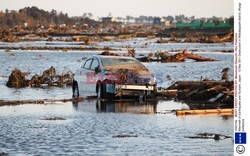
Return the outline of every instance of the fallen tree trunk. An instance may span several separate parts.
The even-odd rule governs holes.
[[[202,56],[196,55],[191,53],[188,53],[184,54],[184,57],[189,58],[187,59],[192,59],[198,61],[217,61],[215,59],[207,58],[206,58]]]

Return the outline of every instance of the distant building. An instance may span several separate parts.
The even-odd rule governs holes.
[[[155,17],[153,20],[153,24],[155,25],[168,26],[169,28],[170,24],[170,21],[168,21],[163,18]]]
[[[171,22],[170,21],[166,21],[165,24],[165,26],[170,27],[171,27]]]
[[[28,25],[28,23],[26,21],[23,25],[25,26],[23,27],[27,27]]]
[[[60,24],[59,27],[62,28],[66,28],[66,24]]]
[[[200,20],[196,20],[191,22],[184,21],[186,22],[177,22],[176,25],[177,28],[182,29],[187,28],[192,29],[196,29],[201,27],[201,23]]]
[[[226,21],[215,22],[211,20],[212,21],[206,22],[201,22],[200,20],[196,20],[194,21],[185,23],[183,22],[177,22],[176,24],[176,28],[183,29],[187,28],[190,29],[195,29],[204,28],[209,29],[220,28],[229,29],[233,28],[233,25]]]
[[[102,22],[117,22],[117,19],[114,17],[103,17],[102,20]]]

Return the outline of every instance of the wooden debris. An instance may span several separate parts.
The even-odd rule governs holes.
[[[136,135],[116,135],[111,138],[126,138],[135,137],[139,137]]]
[[[130,54],[134,59],[136,54],[136,53],[135,49],[131,49],[128,47],[127,46],[128,54]]]
[[[234,138],[232,136],[222,135],[223,134],[208,133],[200,133],[195,136],[188,136],[184,138],[197,139],[210,139],[219,140],[223,140],[229,138]]]
[[[168,98],[172,98],[177,97],[178,93],[178,90],[174,89],[172,90],[165,90],[159,91],[157,92],[157,96],[165,97]]]
[[[52,117],[50,118],[45,118],[40,120],[67,120],[65,118],[59,117]]]
[[[19,38],[17,36],[13,35],[10,29],[1,29],[0,27],[0,41],[5,42],[15,42],[19,41]]]
[[[213,109],[197,110],[176,110],[176,114],[177,116],[188,115],[233,115],[234,113],[234,109],[232,108],[228,109]]]
[[[21,72],[22,71],[16,68],[12,71],[11,75],[10,75],[6,85],[11,88],[22,88],[28,86],[29,82],[25,77],[26,75],[25,73]]]
[[[228,81],[229,77],[228,75],[229,73],[229,68],[224,68],[222,71],[223,74],[221,80],[223,80]]]
[[[165,63],[168,62],[183,62],[187,59],[192,59],[199,62],[204,61],[217,61],[217,60],[210,58],[208,58],[191,53],[188,52],[187,49],[184,49],[182,53],[178,53],[174,55],[170,55],[169,53],[163,52],[159,52],[155,54],[157,55],[154,55],[158,58],[157,59],[153,59],[151,55],[150,55],[147,57],[137,58],[139,61],[144,62],[161,62]]]
[[[31,87],[40,87],[46,85],[50,87],[51,86],[57,86],[72,85],[73,79],[73,74],[69,71],[60,75],[56,74],[56,70],[52,65],[49,69],[45,70],[41,76],[37,75],[37,74],[33,76],[30,80],[28,80],[25,78],[27,74],[22,72],[18,69],[13,70],[6,85],[11,88],[21,88],[30,86]]]
[[[176,99],[190,103],[194,102],[197,103],[212,103],[217,104],[215,103],[222,104],[227,104],[228,109],[229,108],[233,107],[234,100],[233,99],[233,92],[234,88],[233,85],[233,81],[178,81],[167,89],[167,90],[171,90],[175,89],[178,90],[178,95],[177,93]]]
[[[172,33],[170,34],[170,38],[169,40],[165,40],[161,38],[155,42],[158,43],[170,43],[168,42],[177,43],[220,43],[229,42],[233,42],[233,30],[230,30],[225,36],[221,37],[220,37],[217,35],[209,35],[205,33],[195,32],[197,33],[185,33],[183,41],[179,40],[178,39],[178,35],[174,33]]]

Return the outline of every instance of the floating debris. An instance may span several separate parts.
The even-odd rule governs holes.
[[[45,118],[40,120],[67,120],[65,118],[59,117],[52,117],[50,118]]]
[[[1,154],[0,152],[0,156],[8,156],[8,153],[2,152]]]
[[[127,134],[124,135],[120,134],[122,135],[116,135],[111,137],[114,138],[125,138],[138,137],[137,135],[125,135]]]
[[[229,77],[228,75],[229,73],[229,68],[224,68],[222,71],[223,74],[221,80],[223,80],[228,81]]]
[[[15,68],[12,72],[10,76],[9,77],[8,81],[6,85],[11,88],[22,88],[28,86],[29,82],[25,77],[26,77],[26,74],[22,72],[19,69]]]
[[[29,80],[26,79],[26,75],[29,75],[26,73],[20,71],[22,70],[17,69],[13,70],[10,76],[6,85],[11,88],[15,88],[32,87],[41,87],[45,85],[50,87],[51,86],[56,86],[61,87],[65,85],[72,85],[73,79],[73,73],[69,72],[71,71],[64,72],[64,73],[60,75],[56,74],[56,70],[55,67],[51,66],[49,69],[45,70],[41,76],[37,75],[37,74],[35,75]]]
[[[234,109],[232,108],[229,108],[225,109],[207,109],[191,110],[176,110],[176,114],[177,116],[190,115],[222,115],[233,116],[234,114]]]
[[[184,138],[197,139],[210,139],[219,140],[223,140],[229,138],[234,138],[232,136],[222,135],[223,134],[208,133],[200,133],[195,136],[188,136]]]

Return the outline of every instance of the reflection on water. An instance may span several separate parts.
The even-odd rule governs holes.
[[[149,101],[142,103],[135,101],[104,101],[88,100],[81,102],[72,104],[71,102],[65,103],[41,104],[32,104],[0,107],[0,125],[1,129],[0,134],[0,153],[3,152],[13,155],[114,155],[209,155],[233,155],[233,140],[227,139],[218,141],[210,140],[190,139],[185,136],[194,136],[199,133],[216,133],[233,136],[233,118],[216,116],[211,117],[197,116],[188,116],[176,117],[173,113],[159,114],[156,112],[165,112],[176,109],[189,108],[186,104],[179,103],[172,101]],[[118,138],[112,137],[121,135],[138,136],[131,138]],[[55,118],[53,117],[63,118],[66,120],[40,120],[46,118]]]
[[[157,102],[149,102],[141,103],[138,101],[96,101],[96,106],[97,112],[107,112],[120,113],[124,112],[140,114],[152,114],[156,113],[156,110]]]
[[[116,113],[124,113],[143,114],[147,114],[164,113],[173,112],[178,109],[189,109],[189,107],[187,104],[173,101],[159,101],[155,100],[140,102],[142,101],[132,100],[95,100],[91,101],[91,104],[95,103],[96,108],[96,112],[101,113],[105,112]],[[77,110],[82,109],[80,108],[83,103],[73,102],[73,107]]]

